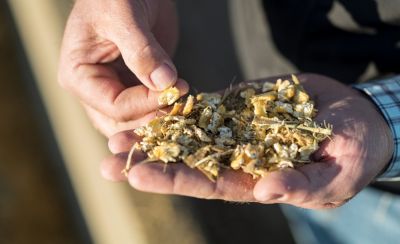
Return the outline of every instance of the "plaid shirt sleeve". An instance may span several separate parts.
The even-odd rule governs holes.
[[[400,110],[400,76],[395,76],[387,79],[354,85],[354,88],[358,89],[362,91],[370,97],[372,101],[376,104],[385,118],[392,132],[394,140],[395,147],[394,148],[394,153],[390,162],[386,170],[381,175],[377,177],[377,180],[400,180]]]

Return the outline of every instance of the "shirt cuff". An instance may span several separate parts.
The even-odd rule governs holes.
[[[384,172],[377,177],[377,180],[388,181],[395,181],[400,180],[400,110],[400,75],[388,78],[355,85],[353,87],[364,92],[377,106],[386,120],[392,132],[394,143],[394,152],[392,158]]]

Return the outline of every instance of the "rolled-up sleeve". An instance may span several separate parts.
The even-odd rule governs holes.
[[[376,178],[379,180],[400,180],[400,108],[400,76],[395,76],[388,78],[384,79],[355,85],[353,87],[364,92],[377,106],[383,115],[387,122],[392,132],[395,146],[393,155],[391,160],[388,166],[384,172]]]

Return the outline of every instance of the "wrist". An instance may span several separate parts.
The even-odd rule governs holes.
[[[380,135],[386,139],[388,148],[388,152],[390,152],[390,157],[385,162],[389,162],[383,166],[377,177],[377,180],[395,180],[400,179],[400,145],[399,141],[400,137],[400,76],[393,77],[377,81],[355,85],[353,87],[363,94],[375,107],[380,113],[381,117],[383,117],[385,122]],[[383,148],[387,145],[378,145],[376,147]],[[377,129],[379,125],[375,125]]]

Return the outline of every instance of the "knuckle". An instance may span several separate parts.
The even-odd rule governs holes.
[[[153,51],[152,49],[153,49],[150,43],[146,43],[146,44],[136,50],[135,54],[136,58],[141,59],[145,59],[149,57],[151,57],[151,55]]]
[[[214,183],[216,184],[212,184],[212,186],[208,193],[204,196],[204,198],[209,200],[214,199],[221,199],[222,194],[221,189],[220,190],[217,184],[219,183]]]
[[[148,43],[140,47],[138,47],[129,54],[126,61],[133,65],[135,65],[139,64],[139,63],[147,60],[148,56],[150,56],[151,52],[151,47]]]

